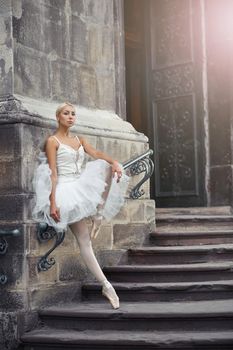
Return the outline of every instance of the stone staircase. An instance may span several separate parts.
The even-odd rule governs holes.
[[[151,234],[148,241],[142,247],[128,250],[128,259],[126,264],[105,267],[105,273],[112,282],[117,291],[121,301],[121,308],[115,311],[102,296],[100,286],[94,283],[85,284],[82,289],[83,302],[78,304],[72,303],[67,305],[50,307],[39,311],[40,323],[37,328],[23,335],[20,348],[25,350],[86,349],[92,350],[103,349],[109,350],[120,349],[195,349],[202,350],[206,349],[217,350],[233,349],[233,219],[230,208],[226,207],[215,208],[157,209],[157,231]]]

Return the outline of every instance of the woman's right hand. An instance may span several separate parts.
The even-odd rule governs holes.
[[[50,207],[50,215],[54,220],[56,222],[60,221],[60,211],[58,207],[54,204],[51,204]]]

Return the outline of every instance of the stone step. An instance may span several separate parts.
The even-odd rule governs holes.
[[[232,299],[233,295],[233,280],[229,281],[186,282],[160,283],[112,283],[121,301],[141,302],[145,300],[149,302],[154,301],[186,301],[203,300]],[[96,283],[90,283],[82,286],[82,291],[83,301],[89,301],[93,302],[98,301],[104,301],[101,291],[101,286]]]
[[[181,231],[200,231],[205,230],[203,231],[220,230],[232,230],[233,224],[233,218],[232,214],[230,215],[202,215],[198,214],[194,215],[177,215],[172,213],[165,214],[167,213],[156,214],[156,225],[159,231],[167,232],[174,231],[180,232]]]
[[[182,207],[162,208],[156,208],[156,216],[161,215],[178,215],[176,216],[183,215],[198,215],[202,216],[207,215],[231,215],[233,214],[231,206],[214,206],[212,207],[188,207],[182,208]]]
[[[128,249],[128,260],[129,264],[178,264],[195,263],[206,262],[229,261],[233,261],[233,244],[221,244],[217,245],[188,246],[152,247],[147,247]]]
[[[186,232],[161,232],[159,231],[151,233],[149,237],[149,245],[163,246],[167,246],[192,245],[218,244],[233,243],[233,230],[221,230],[219,231],[208,231]]]
[[[137,350],[150,350],[154,349],[175,350],[205,349],[214,350],[228,350],[233,348],[233,335],[232,331],[207,331],[173,332],[168,331],[164,332],[144,331],[131,332],[125,330],[120,332],[115,330],[108,331],[106,330],[99,331],[87,330],[80,332],[68,329],[60,331],[60,330],[48,328],[40,328],[25,334],[22,338],[21,350],[56,350],[60,349],[93,350],[128,350],[132,349]]]
[[[225,280],[233,280],[233,262],[228,262],[220,263],[200,263],[192,264],[160,265],[126,265],[108,266],[103,269],[105,274],[109,280],[116,282],[175,282],[198,281]]]
[[[92,330],[129,330],[133,332],[138,330],[145,331],[196,331],[228,331],[232,330],[233,324],[233,299],[227,300],[180,302],[121,302],[120,309],[113,310],[107,299],[105,304],[101,303],[91,303],[71,304],[62,306],[52,307],[40,311],[39,314],[42,324],[48,327],[64,330],[65,329],[71,329],[79,331]]]

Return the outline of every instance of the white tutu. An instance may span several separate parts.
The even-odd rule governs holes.
[[[58,176],[58,181],[56,187],[55,198],[57,207],[60,209],[60,221],[56,223],[50,215],[50,202],[49,198],[52,186],[51,177],[51,171],[49,167],[45,153],[41,152],[39,157],[40,163],[36,170],[33,182],[36,198],[36,203],[33,212],[33,217],[35,221],[44,222],[53,227],[58,231],[66,229],[69,224],[79,221],[84,218],[101,214],[108,222],[117,214],[124,203],[125,195],[128,186],[129,178],[124,172],[119,182],[117,182],[116,177],[112,178],[109,174],[111,173],[111,166],[105,161],[100,159],[88,162],[83,169],[80,165],[78,174],[67,174]],[[110,188],[105,202],[102,197],[107,184],[106,179],[111,177]],[[84,158],[80,156],[82,166]],[[68,148],[65,152],[69,152]]]

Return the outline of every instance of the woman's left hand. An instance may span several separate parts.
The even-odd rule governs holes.
[[[115,174],[116,172],[117,174],[117,182],[119,182],[122,175],[122,170],[118,162],[116,161],[115,160],[112,164],[112,174],[114,178]]]

